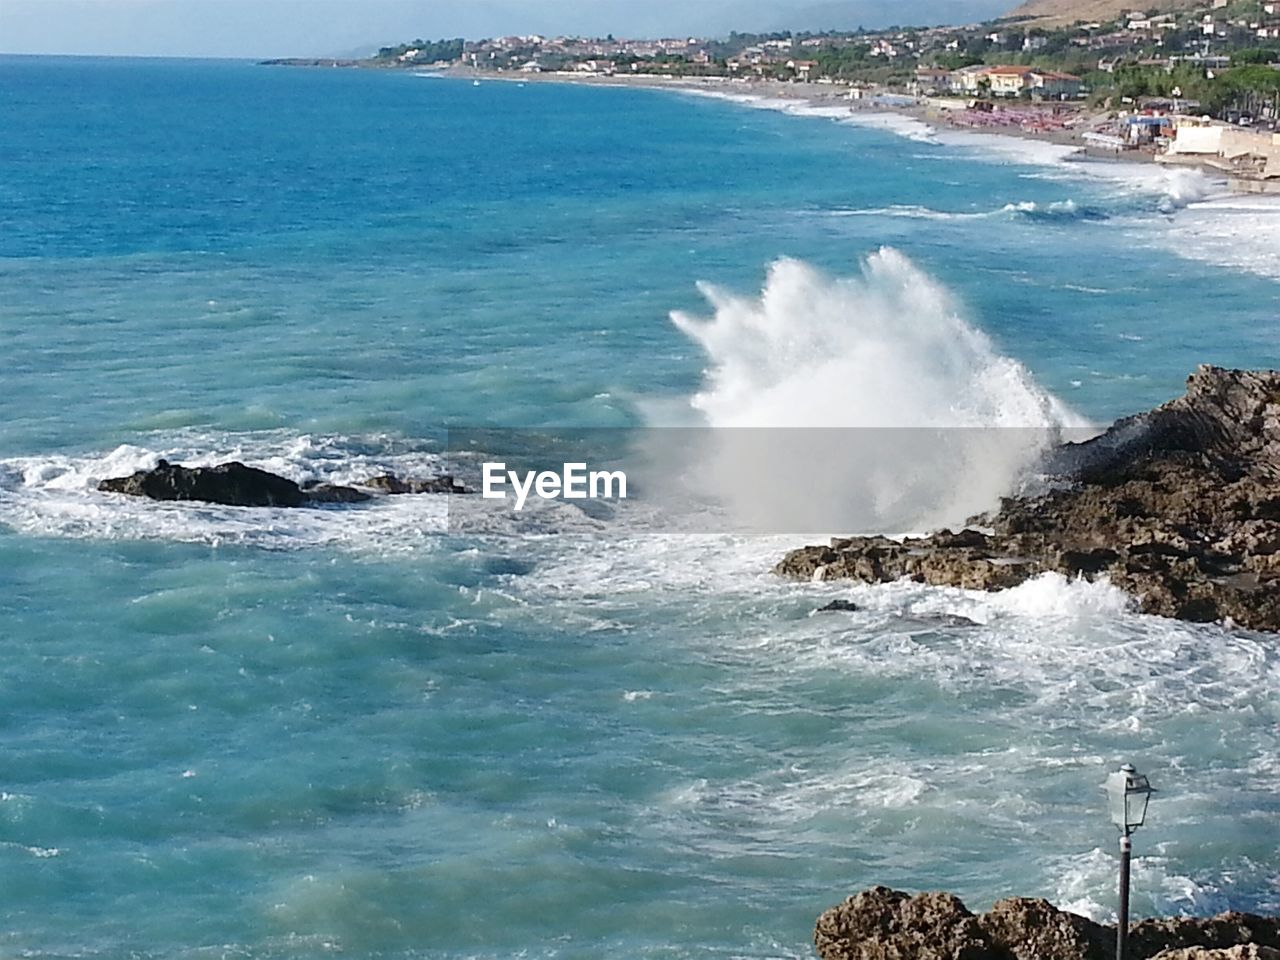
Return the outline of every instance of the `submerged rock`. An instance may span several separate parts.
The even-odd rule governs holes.
[[[452,475],[447,474],[431,478],[401,478],[390,474],[386,474],[370,478],[359,485],[391,495],[449,493],[462,494],[471,492],[465,487],[456,481]]]
[[[313,504],[334,503],[354,503],[365,502],[372,499],[372,494],[351,486],[318,482],[310,482],[302,484],[302,490],[308,501]]]
[[[860,609],[859,606],[851,601],[840,599],[835,599],[814,611],[815,613],[830,612],[856,612]]]
[[[1056,908],[1045,900],[1018,897],[1001,900],[986,914],[973,915],[958,898],[946,893],[909,894],[879,886],[851,897],[819,916],[813,939],[822,960],[1091,960],[1111,960],[1115,952],[1115,928]],[[1170,918],[1143,921],[1130,927],[1129,956],[1134,960],[1275,960],[1280,942],[1280,919],[1237,913],[1226,913],[1210,919]]]
[[[164,501],[194,501],[236,506],[271,507],[299,507],[326,504],[346,504],[366,502],[374,498],[374,491],[389,494],[470,493],[450,476],[421,479],[383,475],[356,486],[315,482],[299,485],[290,479],[234,461],[210,467],[184,467],[161,459],[153,469],[138,471],[127,477],[105,479],[99,482],[97,490]]]
[[[948,531],[897,541],[880,536],[844,538],[791,551],[774,570],[793,579],[887,581],[905,578],[925,583],[991,591],[1010,588],[1047,571],[1092,580],[1103,576],[1136,597],[1143,612],[1194,621],[1230,620],[1249,628],[1280,631],[1280,372],[1229,370],[1202,365],[1188,380],[1186,395],[1149,412],[1121,420],[1095,440],[1059,447],[1047,463],[1056,487],[1038,495],[1006,498],[996,512],[969,521],[984,530]]]

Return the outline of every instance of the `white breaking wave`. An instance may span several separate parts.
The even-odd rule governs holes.
[[[691,401],[714,427],[1051,427],[1084,425],[1074,412],[1038,386],[1025,366],[998,353],[987,336],[964,320],[952,295],[899,252],[886,246],[865,259],[861,276],[833,279],[797,259],[776,260],[758,297],[740,297],[706,282],[698,286],[715,311],[711,319],[699,319],[678,311],[671,315],[676,326],[705,349],[709,362],[704,387]]]
[[[837,102],[817,103],[809,100],[693,88],[674,88],[679,92],[695,96],[731,102],[757,109],[774,111],[790,115],[831,120],[852,125],[881,129],[918,142],[936,142],[936,129],[928,123],[899,113],[884,111],[868,111]]]
[[[1080,207],[1074,200],[1068,199],[1044,204],[1033,201],[1008,203],[995,210],[983,211],[942,211],[919,205],[898,204],[885,207],[858,209],[841,209],[829,211],[829,215],[839,217],[864,216],[880,216],[896,218],[942,221],[963,221],[1028,216],[1069,219],[1080,215]]]
[[[889,112],[880,113],[874,112],[852,111],[841,120],[852,125],[881,129],[916,142],[939,142],[939,134],[936,128],[925,122],[911,117]]]
[[[860,276],[836,280],[797,260],[774,262],[759,297],[741,297],[704,283],[700,288],[715,311],[709,320],[673,312],[675,325],[704,349],[709,359],[703,386],[690,402],[714,431],[696,471],[704,489],[734,512],[775,531],[840,532],[910,530],[957,522],[996,505],[999,496],[1009,493],[1064,427],[1082,427],[1085,423],[1064,404],[1038,386],[1024,365],[999,353],[986,335],[965,321],[951,294],[898,252],[886,247],[866,259]],[[770,462],[761,463],[759,431],[769,431]]]
[[[1280,198],[1232,199],[1224,199],[1193,202],[1175,215],[1160,233],[1161,240],[1181,256],[1270,278],[1280,278]]]

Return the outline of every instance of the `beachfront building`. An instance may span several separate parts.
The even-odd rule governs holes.
[[[802,82],[810,82],[818,67],[817,61],[809,60],[791,60],[786,63],[787,68],[793,70],[797,81]]]
[[[1001,97],[1017,97],[1025,94],[1048,99],[1070,99],[1080,96],[1084,87],[1080,77],[1067,73],[1016,66],[983,66],[979,65],[954,71],[949,76],[949,88],[952,92],[976,95],[987,93]],[[919,72],[916,80],[920,82]]]
[[[1033,75],[1029,69],[1023,67],[1009,66],[997,66],[989,69],[986,75],[990,82],[991,93],[996,96],[1017,96],[1030,87]]]
[[[991,68],[983,65],[975,65],[958,69],[949,75],[949,86],[952,92],[968,94],[977,94],[983,92],[989,84],[983,81],[987,73]]]
[[[997,96],[1017,96],[1030,86],[1031,68],[1012,66],[984,66],[980,65],[959,69],[952,74],[951,89],[955,92],[971,94],[990,93]]]
[[[951,82],[952,71],[941,67],[920,66],[915,71],[915,81],[917,92],[922,93],[933,93],[952,89]]]
[[[1240,129],[1234,126],[1196,117],[1179,116],[1173,119],[1176,125],[1175,136],[1164,155],[1158,158],[1166,162],[1197,162],[1216,167],[1243,179],[1258,182],[1272,181],[1280,184],[1280,134]]]
[[[1082,78],[1068,73],[1057,71],[1032,71],[1030,88],[1034,96],[1039,96],[1049,99],[1073,99],[1080,96],[1084,90]]]

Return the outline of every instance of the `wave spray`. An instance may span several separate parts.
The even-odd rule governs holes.
[[[701,488],[754,528],[803,532],[900,532],[956,523],[996,505],[1000,496],[1011,492],[1065,427],[1084,426],[1079,417],[1038,385],[1022,363],[1000,354],[986,335],[965,320],[949,292],[896,250],[883,248],[865,259],[860,275],[839,280],[793,258],[774,262],[759,297],[737,296],[706,283],[699,286],[715,312],[707,320],[673,312],[675,326],[703,347],[708,359],[702,387],[691,400],[714,437],[696,466]]]

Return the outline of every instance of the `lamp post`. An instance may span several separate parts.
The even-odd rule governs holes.
[[[1138,774],[1132,764],[1126,763],[1108,777],[1104,786],[1108,796],[1108,804],[1111,817],[1120,830],[1120,868],[1116,959],[1127,960],[1127,955],[1131,844],[1130,836],[1135,829],[1143,825],[1151,793],[1155,792],[1145,775]]]

